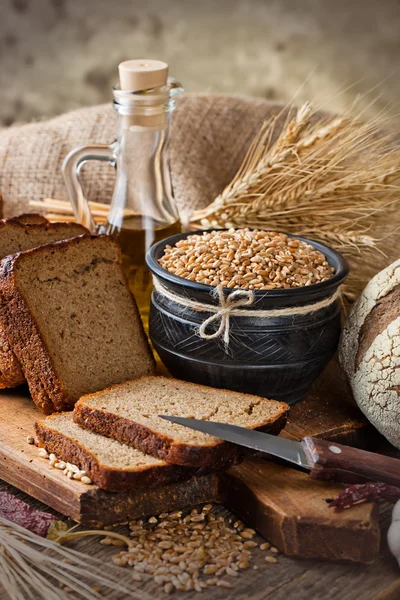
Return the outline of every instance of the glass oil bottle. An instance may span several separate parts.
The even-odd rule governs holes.
[[[145,264],[145,253],[152,244],[181,230],[176,204],[173,196],[169,166],[169,147],[171,114],[175,107],[175,97],[183,91],[181,85],[168,75],[168,64],[153,60],[130,60],[119,64],[120,84],[113,89],[114,100],[113,105],[118,114],[117,140],[111,144],[91,144],[73,150],[66,158],[63,168],[64,178],[77,220],[94,232],[103,233],[113,236],[119,243],[122,251],[123,265],[130,287],[136,299],[146,331],[152,285],[151,276]],[[106,223],[98,227],[95,223],[79,179],[81,165],[88,160],[104,160],[116,165],[116,182]]]

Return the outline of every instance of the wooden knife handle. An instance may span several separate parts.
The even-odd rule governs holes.
[[[321,479],[332,480],[349,483],[356,483],[368,481],[376,481],[400,487],[400,460],[382,455],[369,452],[356,448],[346,446],[320,439],[307,437],[302,440],[302,444],[309,458],[312,465],[310,476],[315,479]]]

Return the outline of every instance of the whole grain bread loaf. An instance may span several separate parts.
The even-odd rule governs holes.
[[[0,263],[0,321],[28,383],[33,400],[45,414],[71,408],[79,397],[116,383],[153,373],[155,363],[145,335],[137,308],[122,271],[120,249],[110,237],[84,235],[67,241],[50,244],[7,257]]]
[[[46,449],[49,453],[53,453],[61,460],[69,462],[84,470],[96,485],[105,491],[116,492],[137,489],[150,488],[189,478],[193,474],[193,470],[169,464],[119,442],[83,429],[73,422],[71,412],[52,415],[35,423],[35,432],[38,445]]]
[[[379,431],[396,447],[400,449],[400,258],[380,272],[370,281],[353,307],[345,324],[341,339],[339,353],[340,361],[352,389],[355,401],[366,416]]]
[[[40,245],[70,238],[89,233],[87,229],[81,225],[70,223],[60,223],[50,224],[45,217],[34,213],[20,215],[20,216],[0,221],[0,259],[15,253],[33,248]],[[14,387],[23,383],[25,379],[18,361],[11,348],[6,335],[0,324],[0,389]]]
[[[225,390],[221,390],[163,377],[144,377],[81,398],[74,407],[74,421],[87,429],[113,438],[173,464],[190,466],[222,468],[237,457],[238,447],[210,436],[164,420],[157,415],[180,416],[234,424],[275,434],[279,433],[286,423],[289,408],[287,404],[255,396]]]

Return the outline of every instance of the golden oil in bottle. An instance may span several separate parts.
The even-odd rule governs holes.
[[[128,281],[129,287],[135,298],[139,309],[145,330],[148,332],[148,322],[151,292],[153,287],[151,274],[145,263],[145,255],[148,248],[155,243],[170,236],[181,232],[181,226],[179,221],[171,224],[161,223],[151,219],[145,219],[141,217],[124,218],[122,227],[118,229],[109,225],[108,229],[108,233],[116,239],[121,247],[123,267]]]

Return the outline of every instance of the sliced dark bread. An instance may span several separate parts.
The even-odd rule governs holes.
[[[116,383],[153,373],[155,365],[135,302],[128,288],[122,268],[119,246],[110,237],[84,235],[71,240],[43,246],[5,258],[0,265],[0,321],[28,383],[33,400],[45,414],[71,408],[79,397]]]
[[[35,223],[26,223],[22,220],[28,215],[13,218],[0,220],[0,258],[37,247],[41,245],[72,238],[78,236],[89,233],[87,229],[81,225],[73,223],[51,223],[47,222]]]
[[[69,223],[58,223],[50,224],[45,217],[32,213],[0,221],[0,259],[15,253],[36,247],[40,245],[70,238],[89,233],[87,229],[81,225]],[[10,346],[6,335],[0,326],[0,389],[14,387],[23,383],[25,379],[17,359]]]
[[[18,361],[11,347],[5,332],[3,328],[0,325],[0,389],[12,388],[22,384],[25,382],[25,378]]]
[[[186,417],[228,423],[276,434],[285,426],[289,407],[284,403],[246,394],[207,387],[163,377],[144,377],[81,398],[74,407],[74,421],[87,429],[113,438],[173,464],[200,467],[211,467],[222,468],[238,454],[238,447],[213,437],[161,419],[158,415],[166,415]]]
[[[189,478],[193,474],[193,470],[169,464],[164,461],[145,454],[124,444],[83,429],[73,422],[71,412],[55,414],[35,423],[35,431],[38,445],[46,449],[49,453],[53,453],[61,460],[69,462],[84,470],[96,485],[102,489],[112,492],[125,491],[135,489],[151,488]]]
[[[48,219],[42,215],[37,213],[24,213],[22,214],[12,218],[13,219],[24,225],[40,224],[44,224],[49,223]]]

